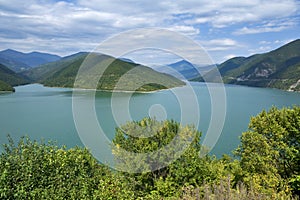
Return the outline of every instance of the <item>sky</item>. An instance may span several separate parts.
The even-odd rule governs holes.
[[[179,33],[196,42],[206,51],[215,63],[219,63],[236,56],[249,56],[253,54],[268,52],[300,37],[300,2],[295,0],[245,0],[241,1],[231,0],[135,0],[68,0],[64,1],[54,0],[0,0],[0,50],[12,49],[24,52],[40,51],[65,56],[82,51],[93,51],[102,42],[125,31],[143,28],[161,28]],[[174,62],[178,57],[169,52],[147,49],[149,50],[140,50],[123,56],[144,64],[164,64]],[[182,44],[177,44],[183,48]]]

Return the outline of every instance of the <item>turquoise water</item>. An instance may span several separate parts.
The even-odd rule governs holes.
[[[36,84],[16,87],[16,93],[0,94],[0,143],[7,143],[7,133],[17,140],[22,136],[27,135],[33,139],[40,140],[40,139],[56,141],[58,145],[65,145],[70,148],[76,146],[83,146],[74,124],[72,109],[72,90],[60,88],[49,88]],[[294,93],[273,89],[255,88],[239,86],[225,85],[226,95],[227,96],[226,103],[220,98],[220,104],[225,103],[227,109],[225,122],[221,136],[211,152],[219,156],[225,153],[229,153],[239,145],[239,137],[243,131],[246,131],[251,116],[258,114],[261,110],[270,108],[274,105],[280,107],[287,106],[300,105],[300,93]],[[174,93],[182,95],[187,99],[192,98],[188,92],[186,87],[176,88],[174,91],[166,90],[153,93],[141,94],[135,94],[130,97],[125,93],[118,93],[115,98],[117,103],[113,104],[121,111],[117,113],[118,117],[122,119],[122,113],[128,110],[130,114],[130,119],[137,120],[150,115],[154,117],[156,113],[158,118],[163,118],[173,119],[180,121],[183,112],[188,111],[187,122],[193,122],[199,108],[200,112],[200,119],[198,129],[203,132],[203,136],[205,136],[210,121],[211,113],[211,103],[209,94],[206,85],[202,83],[191,83],[198,101],[198,107],[185,101],[184,110],[180,110],[183,106]],[[98,92],[95,96],[95,106],[99,124],[108,138],[112,139],[117,125],[112,110],[111,93],[107,92]],[[73,97],[85,101],[89,101],[89,91],[83,91]],[[128,106],[120,103],[129,98]]]

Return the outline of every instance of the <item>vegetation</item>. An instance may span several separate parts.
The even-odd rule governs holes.
[[[24,72],[23,74],[38,82],[51,87],[72,87],[90,89],[96,88],[100,90],[123,90],[136,91],[134,90],[143,91],[149,91],[174,87],[183,85],[185,83],[171,76],[157,72],[148,67],[139,65],[131,62],[127,62],[123,60],[114,58],[106,55],[93,53],[78,53],[55,62],[46,64],[46,65]],[[89,56],[89,66],[83,67],[80,75],[74,87],[74,83],[79,69],[87,56]],[[121,80],[122,84],[116,84]],[[94,82],[98,83],[98,85],[94,86]]]
[[[225,83],[253,86],[262,87],[269,87],[282,89],[287,90],[289,89],[299,91],[298,88],[290,87],[294,84],[300,79],[300,40],[298,39],[277,49],[267,53],[254,55],[246,58],[244,57],[236,57],[228,60],[218,66],[221,75]],[[214,82],[213,72],[205,74],[207,80]],[[193,80],[197,81],[203,81],[202,77],[197,78]]]
[[[21,85],[29,83],[29,80],[24,77],[21,76],[17,74],[11,70],[9,69],[5,66],[1,64],[0,65],[0,91],[13,91],[15,90],[11,87],[14,86]]]
[[[5,146],[5,153],[2,154],[0,160],[0,169],[1,173],[0,182],[0,198],[3,199],[94,199],[107,199],[115,197],[114,193],[118,194],[121,198],[126,199],[127,192],[130,195],[130,190],[126,188],[126,182],[112,181],[115,180],[121,180],[118,175],[114,174],[107,168],[103,165],[99,165],[89,152],[85,149],[75,148],[67,150],[65,147],[59,148],[53,144],[38,143],[35,141],[31,141],[27,138],[23,138],[16,146],[10,138],[10,143]],[[123,191],[126,194],[122,195]]]
[[[85,59],[88,54],[89,53],[82,52],[80,53],[74,54],[70,56],[65,57],[59,60],[54,62],[50,62],[39,66],[39,67],[28,70],[21,72],[21,74],[26,76],[36,82],[42,82],[44,81],[60,70],[61,70],[67,67],[73,63],[79,60],[81,60],[81,62]]]
[[[97,163],[88,150],[76,147],[71,149],[59,148],[52,143],[44,144],[24,138],[16,145],[10,138],[10,143],[4,146],[5,150],[0,157],[0,199],[246,199],[295,199],[299,197],[300,185],[299,169],[300,153],[300,107],[295,107],[291,109],[286,108],[282,109],[273,108],[269,111],[263,111],[251,120],[248,131],[242,134],[240,147],[235,150],[235,154],[240,159],[234,159],[227,155],[219,159],[211,155],[202,156],[198,154],[205,148],[200,145],[201,133],[191,126],[182,127],[179,123],[169,120],[161,122],[147,118],[137,122],[130,122],[116,130],[116,135],[113,141],[115,145],[113,149],[117,165],[120,169],[140,168],[142,173],[131,173],[115,171],[106,167],[102,164]],[[180,155],[176,155],[177,149],[169,149],[170,154],[158,154],[157,157],[152,156],[145,162],[135,157],[127,157],[119,150],[122,148],[135,153],[152,153],[175,140],[180,147],[186,140],[192,144]],[[163,166],[170,156],[178,156],[174,162],[157,170],[157,166]],[[176,141],[176,137],[182,138]]]
[[[0,92],[3,91],[9,91],[13,92],[14,90],[14,88],[8,84],[0,80]]]
[[[244,133],[241,138],[241,145],[235,153],[241,157],[241,166],[243,170],[248,173],[244,175],[243,180],[245,182],[253,181],[262,191],[271,193],[275,191],[282,192],[289,189],[293,190],[294,193],[300,195],[300,124],[300,107],[295,107],[292,109],[283,108],[281,111],[274,107],[269,112],[263,111],[257,116],[251,119],[249,126],[250,130]],[[269,188],[264,188],[261,184],[267,184]]]

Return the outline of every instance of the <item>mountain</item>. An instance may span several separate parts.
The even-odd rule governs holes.
[[[16,72],[19,72],[30,68],[31,67],[23,63],[12,59],[8,59],[3,56],[2,58],[0,54],[0,64],[7,66],[12,70]]]
[[[298,39],[287,44],[279,48],[272,51],[266,53],[253,55],[249,57],[236,57],[228,60],[218,66],[221,75],[225,83],[243,85],[259,87],[268,87],[281,89],[288,90],[295,90],[300,91],[300,40]],[[213,72],[206,73],[206,77],[213,82],[213,78],[212,76]],[[203,78],[199,77],[193,80],[203,81]]]
[[[111,90],[115,89],[120,90],[128,90],[149,91],[174,87],[184,85],[185,83],[171,76],[157,72],[148,67],[114,58],[110,56],[102,54],[82,52],[61,59],[61,60],[55,62],[49,63],[22,73],[35,81],[44,84],[45,86],[58,87],[73,87],[77,73],[81,65],[87,56],[89,56],[88,61],[89,65],[83,69],[82,74],[79,78],[78,84],[74,87],[79,88],[87,88],[85,89],[94,88],[92,81],[101,78],[98,83],[97,89],[106,90]],[[117,85],[119,80],[123,80],[122,85]],[[140,85],[140,88],[135,88],[136,83]],[[103,73],[103,68],[109,65],[105,71]]]
[[[57,61],[51,62],[41,65],[39,67],[28,69],[30,70],[23,71],[19,74],[23,74],[21,75],[28,77],[32,80],[36,82],[42,82],[46,80],[46,79],[50,77],[58,71],[63,69],[67,67],[73,63],[75,63],[78,61],[82,62],[86,57],[88,54],[88,52],[78,52],[80,53],[73,54],[69,56],[64,57]]]
[[[199,76],[199,70],[201,74],[202,73],[205,73],[211,70],[212,68],[212,66],[202,66],[200,67],[185,60],[182,60],[171,64],[169,64],[166,66],[161,66],[155,67],[155,70],[162,73],[166,73],[171,75],[177,78],[182,79],[183,79],[183,77],[188,80],[194,79],[195,78]]]
[[[0,95],[1,93],[2,92],[14,92],[15,90],[12,86],[0,80]]]
[[[42,64],[59,60],[61,57],[51,54],[38,52],[24,53],[9,49],[1,51],[0,52],[0,63],[8,67],[14,71],[17,72],[23,71],[32,68],[36,67]]]
[[[5,66],[1,64],[0,65],[0,91],[13,91],[12,85],[13,86],[21,85],[29,83],[29,80],[22,76],[17,74],[16,73]]]

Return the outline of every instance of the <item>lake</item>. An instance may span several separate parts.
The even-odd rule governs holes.
[[[7,143],[7,134],[10,134],[16,141],[22,136],[27,135],[32,139],[40,140],[40,139],[56,141],[58,145],[65,145],[69,148],[76,146],[83,146],[74,123],[72,109],[72,90],[63,88],[50,88],[37,84],[16,87],[16,93],[0,94],[0,143]],[[112,109],[112,93],[98,91],[95,96],[95,108],[99,124],[109,139],[114,137],[115,128],[117,125],[115,118],[117,117],[124,121],[121,113],[126,114],[127,109],[132,120],[139,120],[150,115],[162,119],[166,118],[181,121],[182,112],[181,107],[189,111],[188,118],[192,123],[198,109],[200,110],[199,130],[203,132],[203,137],[205,136],[210,121],[211,113],[211,104],[209,92],[205,84],[192,82],[191,84],[199,104],[197,109],[193,104],[185,103],[184,107],[174,94],[174,91],[189,98],[188,93],[186,96],[187,87],[182,87],[171,90],[165,90],[152,93],[134,94],[129,98],[127,93],[118,93],[113,97],[117,100],[113,103],[119,110],[116,111],[118,116],[114,116]],[[227,98],[225,104],[227,109],[224,127],[218,140],[211,153],[219,156],[223,154],[229,154],[239,145],[239,137],[243,131],[246,131],[251,116],[255,116],[264,109],[270,109],[273,105],[279,107],[300,105],[300,93],[287,92],[275,89],[257,88],[229,85],[225,85],[225,89]],[[84,102],[89,100],[89,91],[82,90],[74,96]],[[128,100],[128,105],[121,105],[122,99]]]

